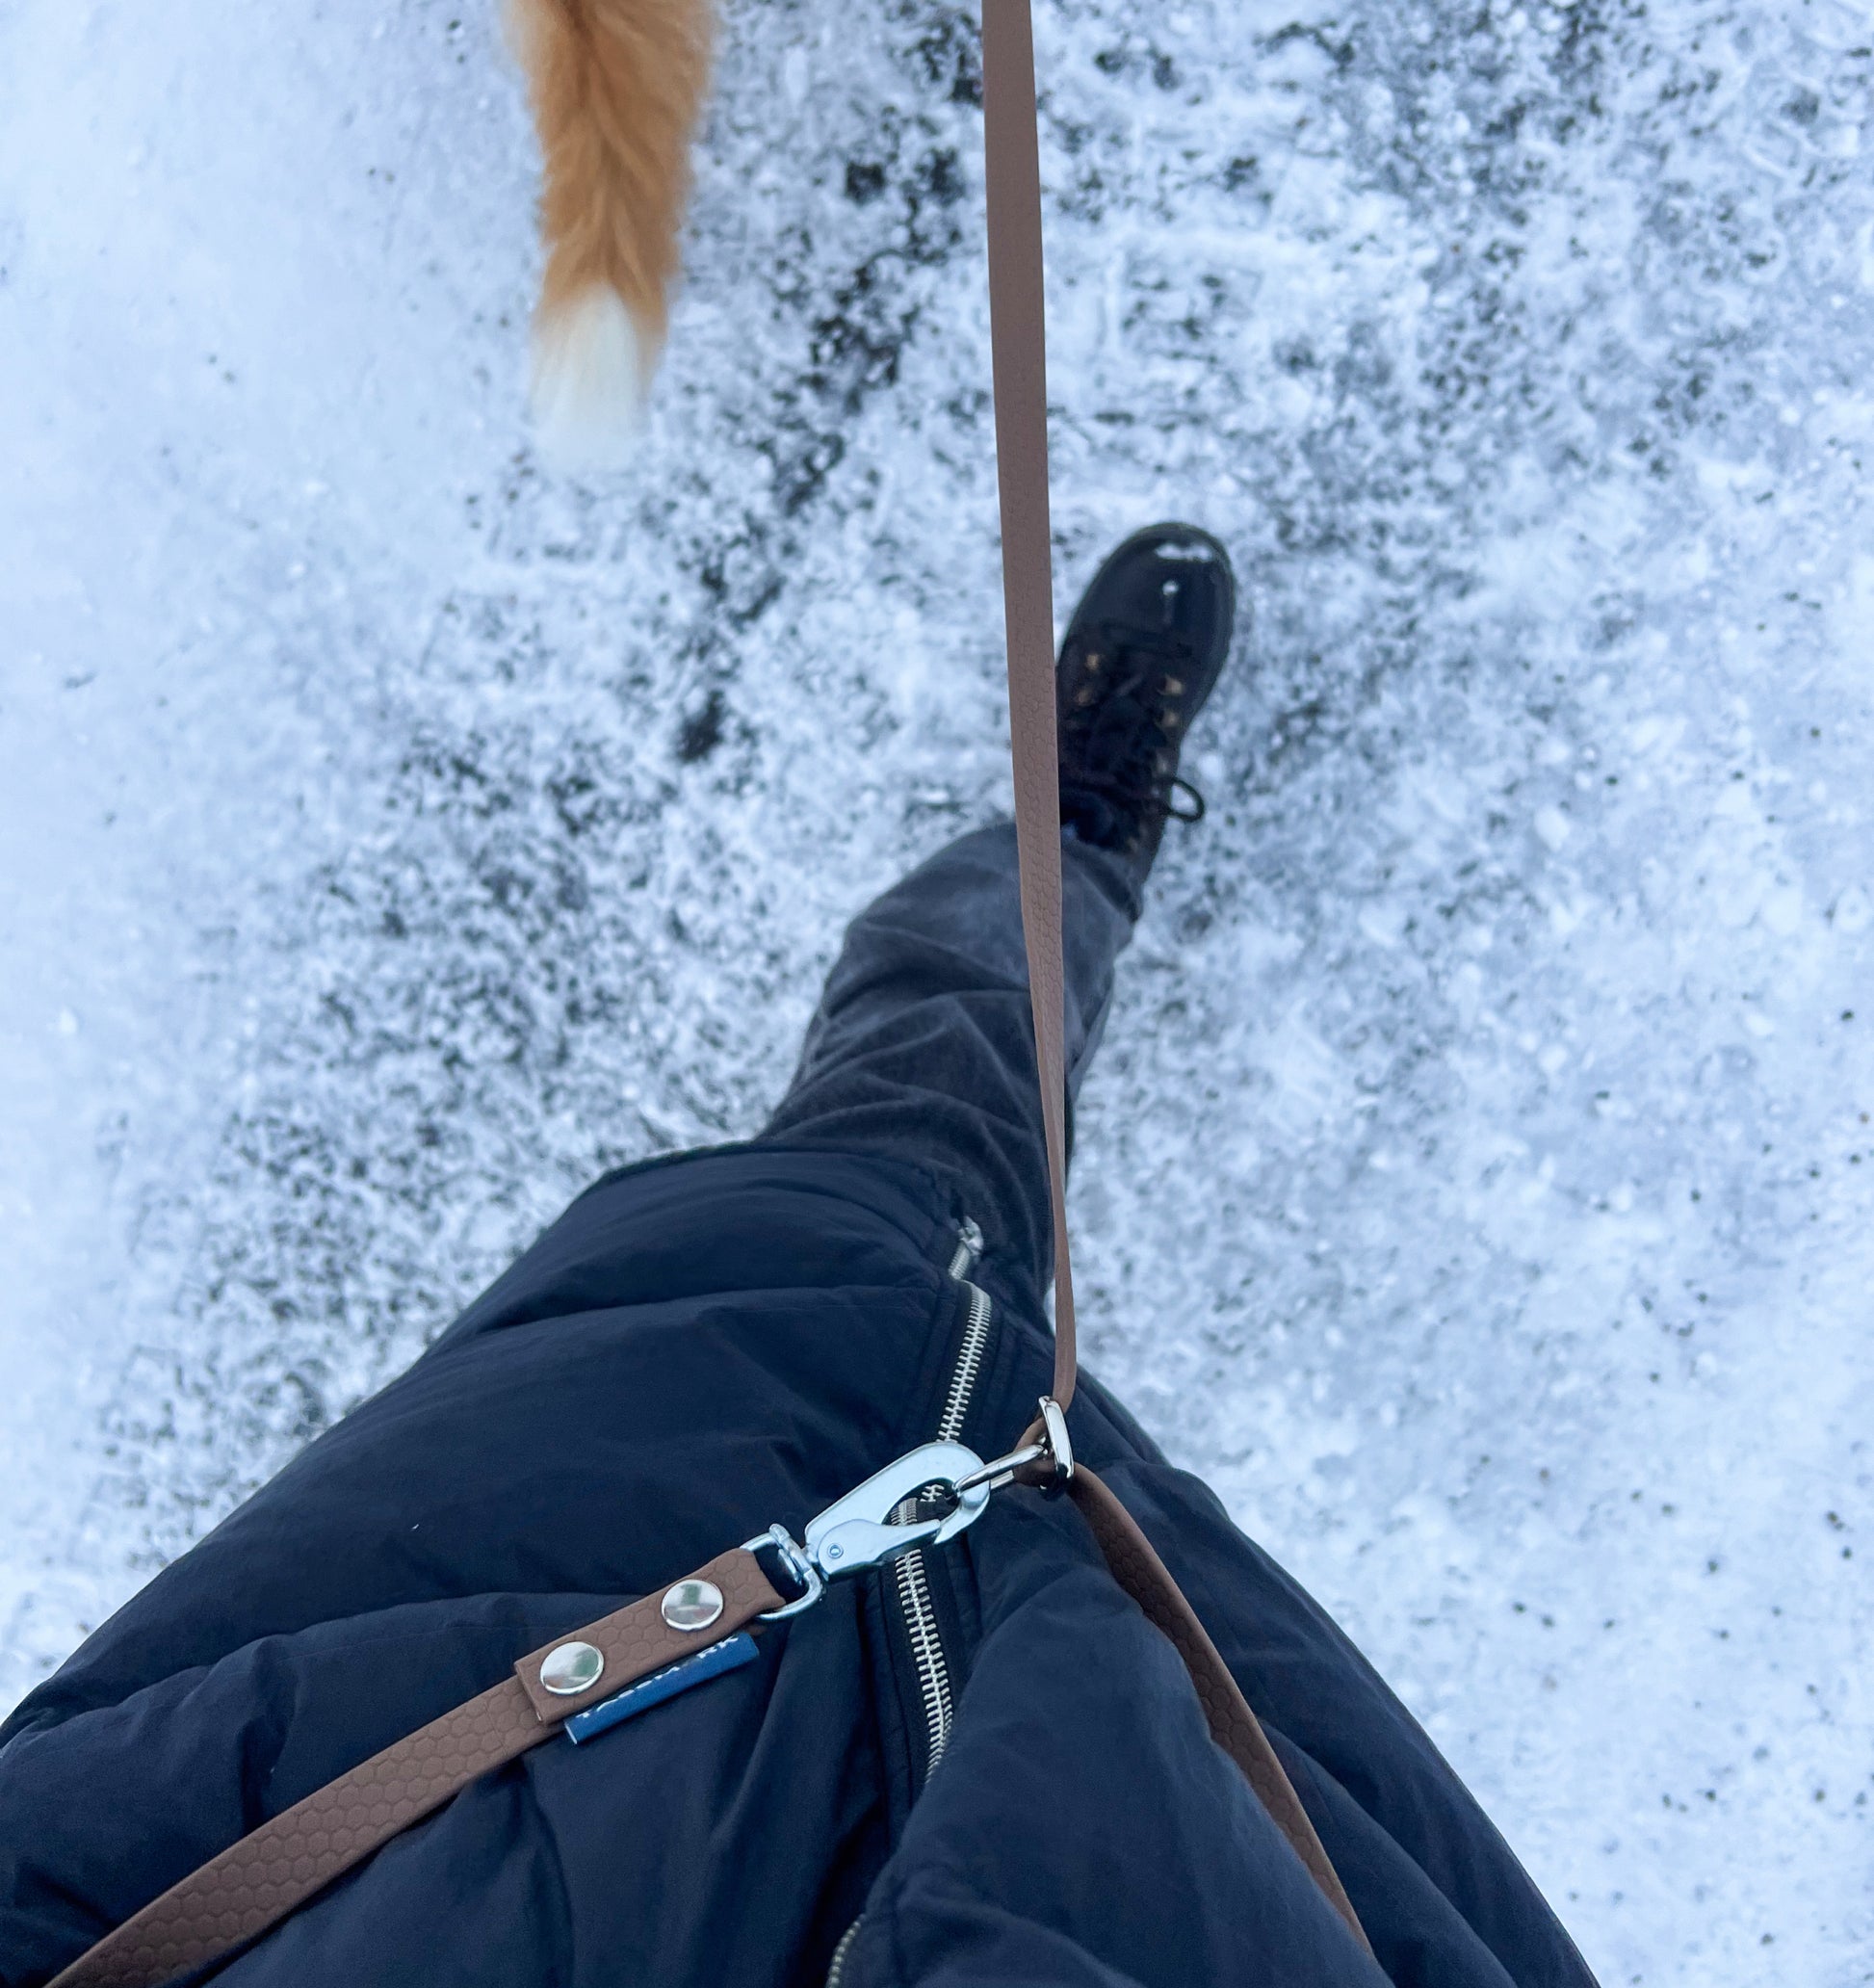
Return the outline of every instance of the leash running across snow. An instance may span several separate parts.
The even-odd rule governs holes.
[[[1036,93],[1030,0],[982,0],[988,257],[1014,789],[1023,912],[1054,1222],[1055,1335],[1053,1397],[1025,1440],[1045,1447],[1077,1383],[1077,1341],[1066,1190],[1063,917],[1047,418],[1046,323]],[[1171,1574],[1122,1504],[1090,1469],[1056,1451],[1035,1469],[1062,1482],[1086,1519],[1117,1582],[1179,1649],[1216,1742],[1233,1760],[1363,1949],[1371,1950],[1339,1876],[1260,1723]]]
[[[1056,1336],[1053,1391],[1010,1453],[986,1463],[960,1443],[929,1443],[898,1459],[810,1522],[798,1543],[778,1524],[652,1595],[521,1660],[508,1678],[304,1798],[182,1879],[57,1975],[50,1988],[152,1988],[232,1955],[481,1776],[560,1735],[576,1744],[755,1658],[754,1633],[811,1608],[829,1583],[886,1564],[915,1547],[942,1547],[976,1521],[994,1491],[1015,1481],[1067,1492],[1087,1522],[1115,1579],[1183,1657],[1213,1739],[1234,1762],[1362,1948],[1367,1947],[1356,1914],[1266,1736],[1176,1582],[1117,1497],[1073,1454],[1064,1418],[1077,1383],[1077,1348],[1066,1190],[1065,1014],[1040,174],[1030,0],[983,0],[982,29],[989,280],[1013,768],[1021,890],[1054,1226]]]

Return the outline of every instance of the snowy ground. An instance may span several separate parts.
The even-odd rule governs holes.
[[[1213,817],[1170,852],[1085,1109],[1076,1199],[1094,1363],[1340,1615],[1484,1796],[1610,1985],[1874,1982],[1872,1631],[1874,949],[1874,545],[1862,466],[1874,445],[1874,13],[1832,0],[1347,1],[1041,1],[1062,604],[1109,538],[1159,513],[1191,514],[1236,549],[1257,623],[1198,755]],[[1005,804],[972,33],[941,0],[731,0],[672,353],[637,471],[587,488],[543,476],[523,434],[516,381],[533,270],[531,137],[487,9],[293,0],[249,9],[14,0],[0,23],[0,1702],[12,1702],[138,1583],[418,1347],[595,1170],[629,1156],[752,1132],[776,1094],[843,920],[904,863]]]

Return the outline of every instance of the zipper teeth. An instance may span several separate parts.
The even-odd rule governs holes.
[[[987,1294],[953,1270],[952,1275],[965,1284],[969,1294],[969,1314],[955,1368],[936,1434],[939,1441],[953,1441],[959,1438],[985,1349],[993,1307]]]
[[[909,1633],[929,1736],[926,1775],[934,1771],[948,1743],[952,1720],[952,1702],[948,1672],[922,1550],[915,1550],[895,1561],[897,1587]]]
[[[838,1988],[843,1978],[851,1949],[863,1923],[863,1915],[849,1925],[835,1949],[826,1977],[825,1988]]]
[[[929,1587],[923,1550],[916,1547],[893,1561],[896,1593],[910,1640],[928,1734],[926,1779],[940,1762],[948,1743],[954,1712],[949,1670]],[[955,1441],[960,1435],[984,1355],[993,1315],[992,1300],[966,1276],[982,1253],[984,1239],[978,1224],[966,1218],[959,1226],[957,1244],[948,1267],[949,1277],[967,1288],[969,1309],[958,1355],[938,1425],[937,1440]],[[843,1935],[830,1963],[824,1988],[839,1988],[853,1943],[863,1923],[863,1914]]]
[[[895,1561],[896,1588],[911,1645],[928,1737],[926,1778],[940,1762],[950,1738],[953,1703],[946,1655],[929,1589],[925,1559],[922,1549],[914,1549]],[[959,1437],[985,1352],[993,1310],[988,1295],[965,1277],[981,1252],[984,1237],[975,1221],[960,1224],[958,1244],[950,1264],[950,1276],[967,1289],[969,1309],[955,1365],[938,1425],[937,1440],[953,1441]]]

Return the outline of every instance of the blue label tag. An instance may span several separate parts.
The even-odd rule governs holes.
[[[642,1712],[712,1679],[755,1661],[759,1654],[754,1636],[744,1631],[638,1681],[612,1698],[568,1718],[561,1729],[576,1746],[591,1740]]]

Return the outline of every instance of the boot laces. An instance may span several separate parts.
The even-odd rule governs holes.
[[[1162,724],[1166,707],[1155,688],[1161,677],[1195,666],[1195,651],[1187,641],[1165,630],[1137,628],[1122,620],[1098,622],[1093,640],[1082,648],[1114,667],[1111,684],[1085,708],[1071,704],[1062,712],[1063,792],[1095,799],[1149,827],[1167,820],[1199,823],[1207,812],[1204,796],[1188,779],[1160,768],[1160,758],[1168,753],[1175,767],[1180,743]]]

